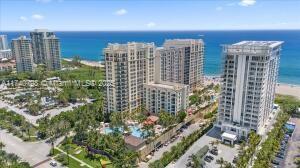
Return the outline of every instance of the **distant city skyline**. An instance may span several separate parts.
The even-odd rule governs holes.
[[[103,1],[88,0],[84,1],[75,0],[0,0],[0,31],[26,31],[38,28],[47,28],[51,30],[58,31],[120,31],[137,30],[141,31],[164,30],[238,30],[273,29],[300,29],[300,15],[299,13],[300,1],[256,0],[217,0],[213,1],[177,0],[174,1],[170,0],[156,1],[144,0],[138,1],[134,0],[122,1],[118,0],[114,1],[103,0]]]

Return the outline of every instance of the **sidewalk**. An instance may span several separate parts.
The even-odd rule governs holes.
[[[64,151],[57,147],[54,148],[65,154],[66,155],[67,155],[73,159],[79,162],[80,163],[82,164],[80,165],[86,166],[90,168],[94,168],[93,167],[79,159],[69,154],[68,154]]]

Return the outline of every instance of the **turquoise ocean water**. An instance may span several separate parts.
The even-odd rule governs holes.
[[[143,42],[154,42],[157,46],[161,46],[165,39],[184,38],[202,38],[205,43],[205,75],[219,75],[221,71],[221,44],[229,44],[238,42],[242,40],[279,40],[285,42],[282,49],[282,54],[280,62],[279,82],[300,85],[300,30],[295,30],[291,31],[285,30],[277,30],[275,31],[156,31],[152,32],[144,31],[129,31],[111,32],[103,31],[95,32],[97,31],[89,32],[56,32],[56,34],[61,40],[62,52],[63,58],[69,58],[79,54],[81,58],[85,60],[101,61],[103,57],[102,50],[108,43],[124,43],[132,41]],[[29,32],[0,32],[0,34],[7,34],[9,40],[17,37],[20,35],[24,35],[29,36]]]

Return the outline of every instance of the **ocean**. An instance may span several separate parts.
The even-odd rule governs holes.
[[[83,60],[101,61],[103,59],[102,50],[109,43],[123,43],[135,41],[140,42],[154,42],[156,46],[161,46],[165,39],[184,38],[200,38],[204,40],[205,44],[205,54],[204,69],[205,75],[219,75],[221,71],[221,45],[235,43],[244,40],[275,40],[284,41],[280,63],[279,80],[280,83],[284,83],[300,85],[300,30],[284,30],[258,31],[151,31],[113,31],[115,32],[107,31],[77,32],[55,32],[57,36],[61,39],[62,57],[65,58],[70,58],[78,54]],[[7,34],[9,40],[17,37],[21,35],[29,36],[29,32],[0,32],[0,34]]]

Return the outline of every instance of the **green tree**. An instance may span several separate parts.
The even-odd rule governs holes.
[[[0,141],[0,150],[2,150],[5,146],[5,144],[4,143]]]
[[[220,168],[223,168],[224,164],[225,166],[225,161],[223,157],[221,157],[221,158],[216,160],[216,164],[220,165]]]
[[[81,59],[79,55],[77,55],[73,57],[72,60],[72,64],[76,66],[81,66]]]
[[[111,112],[110,119],[111,123],[110,121],[110,127],[117,130],[120,128],[122,128],[125,124],[123,120],[123,112],[113,112],[112,114]]]
[[[183,122],[187,115],[185,111],[181,111],[177,114],[176,118],[177,116],[177,122],[179,123]]]
[[[161,111],[159,114],[159,120],[160,124],[164,126],[164,127],[168,127],[173,124],[174,124],[176,120],[174,116],[171,114],[165,111]]]

